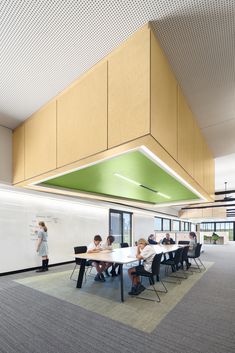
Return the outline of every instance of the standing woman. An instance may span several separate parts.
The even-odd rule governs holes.
[[[35,272],[43,272],[48,271],[48,261],[49,263],[48,254],[48,245],[47,240],[48,236],[47,232],[47,228],[44,222],[40,221],[42,222],[39,222],[39,226],[40,230],[38,232],[38,239],[36,251],[38,252],[38,255],[42,257],[42,267]]]

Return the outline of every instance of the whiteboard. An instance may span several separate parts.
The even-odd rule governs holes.
[[[95,234],[100,234],[104,239],[108,234],[108,208],[93,206],[67,200],[62,200],[17,193],[1,191],[0,194],[0,273],[12,271],[39,266],[41,263],[41,259],[36,252],[36,247],[37,237],[35,233],[39,221],[44,221],[48,228],[49,264],[64,262],[73,260],[73,246],[86,245],[91,242]]]

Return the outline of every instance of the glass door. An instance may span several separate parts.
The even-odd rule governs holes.
[[[109,234],[114,236],[115,238],[115,243],[118,244],[125,242],[129,244],[129,246],[132,246],[132,213],[115,210],[111,209],[109,213]]]
[[[109,230],[109,234],[114,236],[115,238],[114,244],[115,243],[120,244],[122,241],[122,214],[117,212],[114,212],[110,211],[110,215]]]
[[[123,213],[122,218],[123,216],[123,234],[122,239],[124,240],[121,242],[125,242],[128,243],[131,247],[132,243],[132,214],[130,213]]]

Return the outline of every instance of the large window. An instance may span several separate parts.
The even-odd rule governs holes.
[[[200,227],[200,231],[204,231],[221,232],[228,232],[229,236],[229,240],[233,241],[234,239],[235,241],[235,233],[234,224],[235,222],[228,222],[224,221],[226,222],[211,222],[205,223],[207,222],[201,223]]]
[[[172,220],[172,231],[176,231],[174,232],[179,231],[180,231],[180,221],[176,220]]]
[[[175,219],[170,219],[158,217],[155,217],[154,220],[154,230],[157,232],[163,232],[167,231],[178,232],[182,231],[183,232],[188,232],[192,231],[196,232],[196,224],[193,224],[189,222],[186,222]]]
[[[188,232],[189,230],[189,222],[181,222],[183,223],[182,226],[183,224],[183,229],[181,229]]]
[[[162,221],[162,230],[165,231],[170,231],[171,230],[170,223],[170,219],[167,219],[163,218]]]
[[[215,223],[213,222],[209,222],[211,223],[201,223],[200,228],[201,231],[215,231]]]
[[[154,219],[154,230],[157,231],[162,231],[162,218],[156,217]]]
[[[154,230],[157,232],[163,232],[167,231],[178,232],[184,229],[181,229],[181,224],[182,222],[178,220],[172,220],[167,218],[155,217],[154,220]]]
[[[125,242],[129,244],[131,247],[132,243],[132,213],[115,210],[111,209],[109,213],[109,234],[114,236],[115,238],[115,243],[119,244]]]
[[[217,222],[215,223],[216,227],[216,230],[219,231],[233,230],[233,222]]]
[[[229,235],[229,240],[233,241],[234,239],[234,222],[216,222],[215,225],[216,231],[227,231]]]

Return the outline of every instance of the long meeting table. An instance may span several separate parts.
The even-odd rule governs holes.
[[[120,287],[121,301],[124,302],[124,295],[123,272],[123,265],[131,263],[138,261],[136,258],[137,247],[129,247],[125,248],[121,248],[110,250],[103,250],[99,252],[95,253],[87,253],[74,254],[75,258],[77,258],[81,260],[80,270],[79,271],[77,281],[77,288],[82,288],[82,284],[85,270],[86,262],[88,260],[104,262],[111,263],[117,263],[120,267]],[[162,253],[164,254],[176,251],[180,247],[177,245],[151,245],[154,249],[157,254]]]

